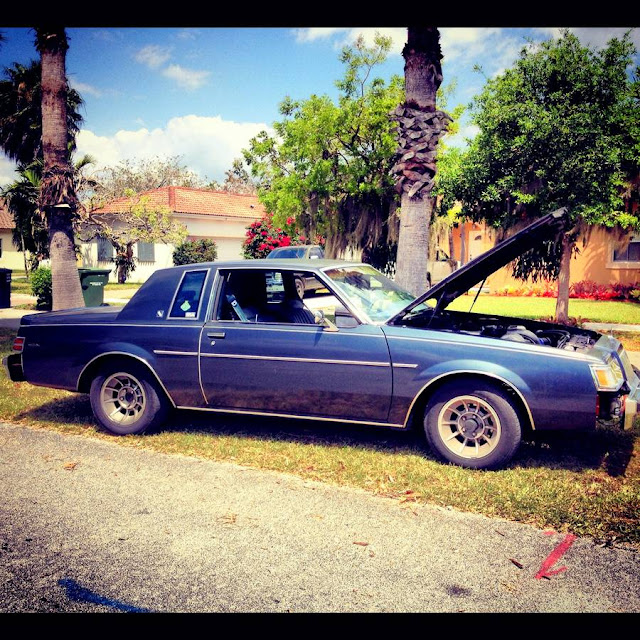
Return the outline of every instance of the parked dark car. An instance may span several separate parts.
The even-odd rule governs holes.
[[[325,257],[324,251],[322,247],[318,245],[305,245],[291,246],[279,247],[272,250],[266,257],[269,259],[289,259],[293,258],[306,259],[321,259]]]
[[[588,330],[514,318],[447,310],[449,303],[522,252],[557,232],[564,223],[562,211],[553,213],[459,269],[416,299],[369,265],[325,260],[258,260],[185,265],[155,272],[123,308],[100,307],[27,315],[21,321],[12,355],[4,360],[12,380],[88,393],[95,416],[104,428],[115,434],[137,434],[163,423],[170,408],[302,418],[404,429],[421,424],[431,447],[440,459],[473,468],[495,468],[505,465],[513,456],[525,432],[533,430],[591,430],[600,420],[630,426],[637,409],[640,381],[619,341]],[[317,286],[298,296],[295,278],[316,279]]]

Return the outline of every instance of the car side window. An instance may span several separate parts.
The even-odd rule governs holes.
[[[294,272],[289,270],[267,269],[232,269],[221,272],[222,282],[218,304],[214,319],[219,320],[253,323],[277,323],[316,324],[315,316],[304,302],[307,284],[313,289],[312,281],[318,283],[312,274]]]
[[[169,314],[169,318],[196,318],[199,311],[203,288],[207,273],[207,270],[198,270],[185,272],[180,283]]]

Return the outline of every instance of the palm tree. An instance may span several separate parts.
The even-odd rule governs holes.
[[[396,109],[395,118],[398,122],[399,146],[398,155],[399,159],[393,170],[397,177],[397,187],[401,192],[400,224],[395,281],[414,295],[422,294],[428,286],[427,275],[427,258],[430,223],[434,207],[434,199],[431,194],[435,173],[435,156],[438,139],[444,134],[449,116],[436,109],[436,93],[442,81],[441,54],[438,29],[434,27],[408,27],[408,40],[403,50],[405,61],[405,102]]]
[[[27,66],[17,63],[4,69],[4,76],[0,83],[0,147],[8,157],[22,165],[27,165],[37,159],[42,159],[41,86],[41,66],[39,61],[33,61]],[[84,102],[77,91],[69,89],[67,93],[67,138],[70,152],[75,151],[75,139],[83,119],[78,111]]]
[[[53,310],[84,306],[76,259],[73,226],[74,216],[80,204],[75,193],[73,169],[69,162],[67,108],[67,86],[65,64],[68,42],[64,28],[52,29],[38,27],[36,31],[36,47],[41,56],[42,122],[42,145],[44,165],[39,202],[39,206],[49,222],[50,254],[52,269],[52,282]]]
[[[12,183],[0,190],[0,196],[4,201],[8,210],[12,215],[15,227],[12,232],[12,238],[14,246],[23,253],[25,269],[28,275],[31,266],[27,258],[27,251],[37,259],[49,257],[49,238],[45,221],[38,207],[42,168],[42,161],[36,161],[28,165],[19,165],[17,170],[18,178]]]

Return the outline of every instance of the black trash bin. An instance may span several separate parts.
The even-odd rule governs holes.
[[[11,292],[12,270],[5,268],[0,268],[0,308],[10,308],[11,304]]]
[[[85,306],[90,307],[102,306],[104,300],[104,288],[108,281],[111,270],[107,269],[96,269],[83,268],[78,269],[79,273],[82,290]]]

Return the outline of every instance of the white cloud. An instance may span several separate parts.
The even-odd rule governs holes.
[[[124,160],[136,160],[145,158],[181,156],[183,163],[202,177],[222,181],[225,173],[231,166],[234,159],[241,156],[241,150],[247,147],[250,139],[262,130],[270,130],[265,123],[241,123],[223,120],[220,116],[208,117],[189,115],[170,119],[165,127],[151,130],[143,128],[134,131],[122,129],[112,136],[98,136],[87,130],[81,130],[77,141],[78,155],[89,153],[96,158],[98,166],[113,166]]]
[[[147,66],[152,69],[159,69],[164,63],[168,61],[171,56],[171,52],[169,48],[158,46],[160,45],[149,45],[139,50],[134,56],[134,59],[138,62]]]
[[[392,41],[392,45],[391,49],[392,53],[400,54],[407,38],[407,31],[405,27],[366,27],[358,28],[355,27],[351,28],[302,28],[294,30],[296,37],[296,41],[300,43],[311,42],[323,39],[334,39],[334,47],[338,49],[354,43],[358,36],[362,36],[368,45],[373,45],[375,34],[378,33],[384,36],[390,37]]]
[[[304,28],[294,29],[294,32],[297,42],[312,42],[321,39],[329,38],[338,33],[343,33],[349,30],[345,28],[319,27],[317,28]]]
[[[0,153],[0,187],[4,187],[13,182],[17,177],[15,173],[16,166],[14,162],[8,159],[7,157]]]
[[[85,94],[91,95],[98,98],[103,96],[103,92],[96,88],[91,85],[78,81],[72,78],[69,78],[69,82],[72,87],[82,95]]]
[[[199,71],[188,69],[176,64],[171,64],[161,72],[164,76],[173,80],[182,88],[188,90],[194,90],[203,86],[206,82],[210,74],[208,71]]]

